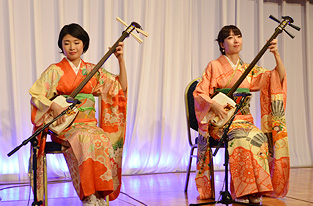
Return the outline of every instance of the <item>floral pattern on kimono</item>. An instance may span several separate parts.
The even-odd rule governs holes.
[[[73,182],[74,187],[80,199],[95,193],[95,191],[101,191],[100,195],[105,196],[109,195],[111,201],[115,199],[119,196],[121,181],[122,154],[125,137],[127,99],[118,80],[117,76],[112,74],[101,68],[89,81],[76,97],[83,103],[79,105],[79,113],[72,125],[64,130],[57,138],[61,141],[68,141],[71,146],[64,153]],[[44,124],[49,114],[49,110],[52,103],[50,99],[58,95],[70,95],[94,67],[94,64],[87,63],[82,60],[78,74],[76,75],[65,57],[61,62],[49,66],[34,84],[29,91],[31,95],[31,119],[35,129]],[[38,199],[43,201],[43,157],[46,139],[39,134],[38,139],[40,147],[38,152],[37,169],[37,179]],[[95,102],[93,95],[101,97],[100,127],[97,126],[97,120],[95,117]],[[30,168],[30,176],[33,178],[31,167]],[[32,166],[31,160],[29,165]]]
[[[230,128],[228,135],[229,140],[228,145],[230,171],[231,175],[231,182],[230,187],[232,197],[235,198],[254,193],[258,193],[275,197],[283,197],[288,193],[290,163],[289,150],[284,108],[286,104],[286,76],[281,83],[278,73],[275,68],[272,72],[259,66],[255,66],[239,87],[261,92],[260,98],[261,106],[261,130],[254,125],[252,116],[246,108],[239,114],[237,114]],[[198,142],[198,159],[197,166],[196,183],[199,194],[199,199],[207,199],[212,198],[212,191],[209,173],[210,169],[210,153],[208,140],[210,136],[216,139],[220,139],[223,133],[223,129],[214,127],[209,124],[210,120],[207,116],[213,101],[210,97],[219,88],[224,88],[228,83],[228,87],[232,87],[241,75],[249,65],[242,62],[239,69],[234,71],[224,55],[215,60],[210,62],[202,75],[202,79],[198,84],[194,92],[196,116],[199,124],[199,131],[202,141]]]

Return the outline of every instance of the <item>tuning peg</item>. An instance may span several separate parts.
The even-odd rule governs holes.
[[[281,18],[286,19],[289,21],[288,25],[297,30],[300,31],[300,27],[296,26],[292,24],[294,22],[292,18],[288,16],[284,16]],[[270,14],[269,18],[279,23],[281,23],[278,19],[271,15]],[[292,38],[296,37],[285,29],[282,29]]]
[[[290,17],[290,21],[288,25],[297,30],[298,31],[300,31],[301,28],[297,26],[292,24],[293,23],[293,19],[291,17],[287,16],[284,16],[281,18],[285,19],[289,19]],[[272,15],[271,15],[268,17],[275,21],[279,23],[280,23],[280,21]]]
[[[142,34],[146,37],[150,36],[148,35],[150,34],[138,28],[135,28],[135,29],[137,32]],[[130,34],[140,43],[144,42],[143,41],[143,40],[139,38],[136,34],[132,33]],[[128,26],[123,20],[118,17],[115,19],[117,20],[125,26],[127,27]]]
[[[149,33],[142,30],[138,28],[136,28],[136,31],[142,34],[146,37],[150,36],[149,35]]]

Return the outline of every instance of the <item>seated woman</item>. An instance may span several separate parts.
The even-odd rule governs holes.
[[[229,142],[228,146],[231,181],[230,186],[232,198],[240,202],[249,203],[260,203],[263,195],[268,195],[274,197],[282,197],[286,195],[288,191],[290,162],[289,158],[288,141],[285,122],[284,111],[286,96],[286,74],[285,69],[277,49],[277,40],[274,39],[268,48],[273,54],[276,62],[276,66],[274,70],[270,71],[259,66],[255,66],[240,85],[239,89],[246,92],[261,91],[261,115],[262,131],[254,125],[253,118],[249,110],[249,102],[245,103],[231,125],[228,134]],[[223,129],[215,127],[210,124],[211,119],[218,117],[222,119],[226,117],[227,113],[224,109],[227,105],[221,105],[210,97],[218,90],[224,91],[233,86],[249,65],[242,61],[239,54],[242,48],[242,35],[240,30],[236,26],[230,25],[222,28],[218,35],[217,41],[222,55],[217,59],[209,63],[203,74],[202,79],[197,86],[194,92],[196,116],[199,124],[198,153],[198,157],[196,183],[201,199],[207,199],[212,198],[212,190],[209,175],[210,168],[209,147],[208,137],[210,136],[216,139],[220,139],[223,133]],[[213,116],[208,117],[208,111],[213,112]]]
[[[89,81],[75,98],[82,102],[78,106],[79,113],[73,123],[52,140],[71,146],[64,153],[73,182],[74,187],[84,206],[106,205],[104,198],[109,195],[111,201],[118,196],[121,185],[121,168],[123,145],[125,136],[127,77],[123,52],[123,42],[119,42],[114,54],[119,61],[120,75],[114,75],[101,68]],[[96,65],[85,62],[81,59],[81,55],[88,50],[89,42],[89,37],[86,31],[78,24],[70,24],[64,26],[60,32],[59,36],[58,45],[65,56],[60,63],[51,64],[42,74],[30,89],[32,110],[31,117],[32,122],[36,128],[44,124],[49,115],[55,117],[67,108],[50,100],[57,95],[67,96],[71,94]],[[95,117],[95,100],[94,96],[101,96],[101,128],[97,126],[97,120]],[[43,195],[42,174],[42,170],[38,170],[38,199],[42,201]],[[40,148],[38,161],[41,169],[45,138],[39,140]],[[57,120],[57,125],[65,122],[65,115]]]

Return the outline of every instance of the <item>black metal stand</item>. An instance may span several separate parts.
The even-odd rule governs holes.
[[[203,203],[190,204],[189,206],[204,205],[214,204],[219,203],[227,205],[232,204],[234,203],[243,205],[260,206],[260,204],[246,203],[238,202],[232,199],[232,198],[229,191],[228,190],[228,166],[229,162],[228,143],[228,134],[230,126],[232,123],[235,117],[242,105],[245,101],[247,97],[251,95],[250,93],[241,93],[236,95],[242,97],[239,103],[239,104],[236,105],[236,109],[233,116],[231,118],[226,124],[224,127],[223,131],[223,135],[218,144],[213,154],[214,157],[224,142],[225,152],[224,158],[225,176],[225,189],[224,191],[220,191],[221,199],[222,200]]]
[[[32,206],[39,206],[43,204],[43,201],[40,200],[39,202],[37,199],[37,157],[38,141],[36,137],[43,131],[47,128],[54,122],[62,116],[64,115],[74,108],[76,105],[81,103],[77,100],[75,101],[73,101],[71,105],[60,114],[56,117],[50,122],[39,128],[34,132],[32,136],[25,140],[18,146],[9,153],[6,155],[9,157],[15,153],[17,151],[23,146],[25,146],[30,141],[33,148],[33,181],[34,201],[32,204]]]
[[[37,194],[37,150],[39,149],[38,144],[38,140],[36,138],[32,138],[30,141],[33,148],[33,179],[34,195],[34,203],[33,201],[32,206],[39,206],[43,204],[43,202],[42,200],[38,201]]]

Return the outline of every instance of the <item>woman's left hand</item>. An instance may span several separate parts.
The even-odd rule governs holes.
[[[123,60],[123,56],[124,52],[123,50],[124,44],[124,42],[119,42],[118,45],[115,50],[114,54],[119,61]]]
[[[127,76],[125,63],[124,56],[124,49],[123,51],[124,44],[123,42],[119,42],[114,52],[114,54],[118,60],[119,64],[120,71],[119,76],[119,81],[121,85],[124,92],[126,92],[127,88]]]
[[[276,54],[278,54],[278,50],[277,45],[278,40],[277,39],[273,39],[270,43],[270,46],[269,44],[268,48],[270,51],[271,52],[275,55]]]
[[[282,83],[284,79],[285,74],[286,76],[286,71],[282,61],[280,55],[278,51],[277,44],[278,40],[276,39],[274,39],[270,42],[270,46],[269,44],[268,49],[273,53],[276,63],[276,68],[279,74],[280,80]]]

